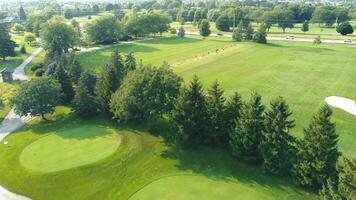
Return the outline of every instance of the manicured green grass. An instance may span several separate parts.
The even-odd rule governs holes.
[[[76,126],[74,127],[70,125],[60,129],[55,129],[47,133],[48,136],[42,138],[27,146],[20,155],[20,161],[22,165],[32,170],[42,172],[53,172],[72,168],[92,163],[105,158],[115,152],[121,142],[114,130],[102,126],[88,125]]]
[[[138,59],[137,60],[139,64],[142,58],[143,64],[159,65],[163,65],[164,61],[169,61],[169,64],[174,64],[178,63],[183,62],[188,59],[193,59],[197,56],[207,53],[207,51],[215,51],[216,49],[234,45],[229,39],[222,39],[216,40],[215,38],[211,38],[204,40],[200,37],[188,37],[184,38],[172,37],[165,38],[157,38],[152,40],[140,42],[135,43],[131,44],[120,45],[116,47],[85,53],[79,54],[78,57],[81,64],[87,68],[99,70],[108,62],[111,52],[117,47],[124,55],[132,51],[134,52]]]
[[[11,39],[15,41],[18,46],[15,49],[17,55],[14,57],[7,57],[5,61],[0,60],[0,69],[2,69],[6,67],[8,69],[14,69],[20,65],[33,51],[34,53],[35,48],[29,45],[24,42],[24,36],[20,35],[12,35]],[[25,45],[26,50],[26,54],[22,54],[20,51],[21,46],[22,46]]]
[[[267,176],[262,173],[260,168],[244,164],[231,157],[229,152],[222,150],[206,149],[194,151],[182,151],[166,144],[162,138],[154,135],[165,135],[170,133],[164,122],[144,124],[119,125],[114,121],[104,118],[97,118],[85,121],[79,120],[73,117],[67,108],[59,107],[53,116],[48,116],[50,122],[35,121],[30,125],[7,137],[8,145],[0,144],[0,185],[20,194],[24,194],[36,200],[50,200],[104,199],[126,200],[130,198],[135,199],[168,199],[162,194],[158,194],[158,187],[162,186],[161,191],[171,194],[173,189],[178,193],[177,199],[198,199],[197,193],[205,189],[202,193],[203,197],[220,197],[224,199],[236,199],[237,192],[246,193],[251,190],[251,194],[246,194],[246,198],[265,197],[272,199],[307,199],[316,199],[315,195],[306,192],[292,185],[289,180],[283,178]],[[102,127],[115,130],[117,135],[121,138],[121,145],[112,155],[94,163],[66,170],[48,173],[34,171],[29,169],[20,162],[24,150],[39,142],[51,142],[50,140],[42,141],[47,137],[53,137],[58,134],[52,131],[57,130],[63,130],[72,127],[84,128],[89,126]],[[70,136],[78,138],[71,140],[74,144],[87,140],[97,140],[89,135],[77,132],[80,136],[75,134]],[[92,157],[87,153],[83,152],[79,157],[86,156]],[[162,131],[150,133],[146,130],[161,130]],[[43,151],[56,148],[54,147],[44,147]],[[62,158],[63,163],[72,158]],[[117,137],[113,137],[112,141],[117,141]],[[54,156],[58,152],[53,152],[50,156]],[[151,198],[153,194],[156,198]],[[47,160],[52,158],[43,158]]]
[[[346,97],[356,100],[356,69],[354,65],[356,61],[356,46],[342,45],[328,45],[324,44],[317,46],[307,43],[271,42],[267,45],[243,42],[237,43],[225,38],[209,38],[193,37],[189,36],[183,40],[175,37],[142,42],[136,44],[122,45],[118,47],[120,51],[126,53],[130,51],[136,52],[137,60],[142,59],[145,64],[157,65],[166,61],[173,66],[175,71],[189,81],[194,74],[199,75],[206,88],[214,81],[218,79],[228,95],[236,91],[240,92],[246,100],[252,91],[255,90],[262,94],[266,106],[274,98],[281,96],[285,97],[293,110],[297,127],[291,130],[294,135],[302,136],[303,129],[307,126],[312,116],[324,102],[325,98],[333,95]],[[338,109],[335,109],[334,119],[337,124],[337,130],[340,136],[340,146],[343,153],[356,157],[355,144],[356,117]],[[78,55],[84,67],[98,69],[108,61],[110,53],[113,49],[107,49]]]

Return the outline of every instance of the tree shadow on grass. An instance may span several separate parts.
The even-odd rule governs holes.
[[[287,193],[291,190],[302,195],[302,189],[292,184],[290,179],[274,176],[267,175],[263,173],[261,167],[253,164],[247,164],[238,159],[231,156],[229,150],[205,148],[198,150],[183,150],[175,148],[168,149],[170,150],[162,152],[161,156],[167,159],[180,160],[176,167],[180,170],[202,175],[210,179],[218,181],[237,181],[249,185],[260,185],[266,188],[273,188],[284,191]]]
[[[75,139],[79,140],[88,139],[93,139],[99,137],[107,136],[113,133],[107,129],[115,129],[114,125],[104,116],[100,116],[92,119],[84,120],[79,119],[72,113],[63,113],[51,115],[47,121],[40,120],[36,123],[27,126],[26,129],[30,129],[35,134],[43,135],[50,134],[54,134],[59,136],[65,139]]]

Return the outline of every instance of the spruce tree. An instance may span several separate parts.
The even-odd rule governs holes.
[[[125,68],[124,72],[125,76],[128,72],[135,70],[137,68],[137,64],[136,59],[133,52],[130,52],[126,57],[125,64]]]
[[[229,132],[230,133],[231,133],[240,119],[242,110],[243,103],[241,97],[239,93],[235,92],[233,96],[227,101],[226,105],[227,125],[228,123],[227,128]]]
[[[91,117],[95,115],[97,111],[97,109],[94,96],[90,93],[88,85],[89,84],[88,79],[88,73],[83,73],[83,74],[80,78],[77,86],[75,89],[75,94],[73,102],[74,103],[73,107],[75,112],[79,117],[83,118],[87,118]]]
[[[295,126],[294,121],[289,119],[292,113],[289,109],[289,107],[283,98],[280,97],[275,100],[271,102],[271,108],[266,112],[265,127],[265,131],[263,131],[262,138],[259,148],[262,156],[263,162],[263,168],[265,172],[273,174],[287,174],[291,168],[291,164],[290,160],[292,153],[293,145],[292,147],[293,137],[289,134],[289,130]]]
[[[190,84],[189,88],[186,88],[178,99],[176,103],[175,108],[172,119],[177,131],[176,130],[178,140],[183,143],[183,145],[189,148],[196,148],[204,143],[206,139],[205,135],[206,129],[207,120],[206,103],[205,96],[203,92],[202,85],[199,81],[198,77],[195,76]]]
[[[342,200],[341,196],[339,194],[334,182],[330,179],[329,179],[327,180],[326,180],[325,184],[322,185],[322,189],[319,192],[319,194],[322,200]]]
[[[249,23],[245,31],[244,39],[245,38],[247,40],[252,40],[253,38],[254,31],[252,27],[251,23]]]
[[[206,37],[210,35],[211,34],[210,25],[209,20],[208,22],[205,18],[204,20],[202,20],[199,26],[200,35],[204,37]]]
[[[102,112],[109,112],[109,106],[112,95],[120,86],[121,82],[123,78],[124,69],[122,59],[117,49],[112,54],[110,60],[110,61],[101,72],[98,79],[95,90],[95,93],[98,105],[100,108]]]
[[[340,196],[345,200],[349,200],[356,199],[356,160],[349,160],[348,158],[344,157],[342,158],[343,162],[343,167],[339,170],[338,189]]]
[[[20,19],[22,20],[26,20],[27,18],[26,14],[21,4],[19,11],[19,13],[18,14]]]
[[[218,82],[216,80],[208,91],[208,94],[206,100],[207,113],[209,122],[208,129],[208,142],[213,146],[224,146],[228,143],[227,115],[225,103],[226,99],[223,96],[224,92],[221,88]]]
[[[80,79],[81,80],[84,82],[87,87],[88,91],[90,95],[95,96],[95,87],[97,79],[93,72],[87,70],[83,72],[82,73]]]
[[[7,59],[5,58],[9,56],[13,57],[16,56],[15,47],[16,47],[16,43],[12,40],[8,30],[7,29],[5,25],[6,24],[0,24],[0,58],[2,58],[4,62]]]
[[[54,73],[52,77],[60,83],[62,92],[62,98],[63,102],[68,103],[70,103],[73,99],[74,95],[74,91],[71,80],[70,79],[67,73],[64,69],[63,65],[58,65],[56,68]]]
[[[76,84],[77,84],[81,76],[82,71],[83,71],[82,67],[79,62],[79,61],[75,59],[73,63],[69,65],[68,73],[72,82]]]
[[[303,186],[308,186],[320,189],[323,184],[325,184],[326,180],[330,178],[334,180],[337,174],[336,165],[338,158],[340,154],[338,150],[338,136],[335,129],[335,124],[331,122],[332,110],[329,106],[325,105],[314,115],[308,128],[304,130],[304,138],[302,141],[298,151],[298,162],[296,165],[296,179],[297,183]]]
[[[261,141],[262,133],[264,129],[264,107],[261,102],[261,97],[258,93],[254,92],[249,100],[243,107],[240,120],[238,122],[235,129],[230,135],[230,142],[229,140],[230,145],[233,155],[238,156],[243,156],[251,160],[259,160],[261,156],[258,150],[258,147]]]

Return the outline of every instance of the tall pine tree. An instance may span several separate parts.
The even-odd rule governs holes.
[[[345,200],[351,200],[356,199],[356,160],[349,160],[348,158],[344,157],[343,158],[343,167],[339,170],[338,189],[340,196]]]
[[[228,129],[226,128],[228,123],[227,119],[227,115],[225,103],[226,99],[223,96],[224,92],[221,88],[218,82],[216,80],[208,91],[208,94],[206,100],[207,113],[209,122],[208,125],[208,129],[207,136],[209,144],[213,146],[225,146],[228,141]]]
[[[233,96],[229,99],[228,100],[226,104],[227,124],[228,122],[227,128],[229,131],[230,133],[235,128],[241,116],[242,109],[243,103],[241,97],[239,93],[235,92]]]
[[[22,20],[26,20],[27,18],[27,16],[24,10],[22,5],[21,4],[19,11],[19,13],[18,14],[20,19]]]
[[[321,191],[320,189],[319,194],[322,200],[342,200],[341,196],[340,196],[335,183],[331,179],[327,179],[323,185],[322,186]]]
[[[95,92],[98,105],[100,108],[102,112],[109,112],[109,106],[112,95],[120,86],[121,82],[123,78],[124,69],[122,59],[117,49],[112,54],[110,60],[110,61],[101,72],[99,76],[99,78],[96,85]]]
[[[133,52],[131,52],[126,56],[125,65],[125,69],[124,71],[125,75],[129,72],[135,70],[137,68],[137,64],[136,59]]]
[[[296,179],[297,183],[303,186],[308,186],[320,189],[323,184],[325,184],[327,179],[335,180],[337,174],[336,165],[338,158],[340,154],[338,150],[338,136],[335,129],[335,124],[331,122],[332,111],[329,106],[325,105],[314,115],[308,128],[304,132],[304,138],[298,150],[298,162],[296,165]]]
[[[70,103],[73,99],[74,95],[74,91],[71,80],[70,79],[68,75],[63,66],[64,65],[58,65],[56,68],[54,73],[52,77],[60,83],[62,91],[62,98],[63,102],[68,103]]]
[[[291,151],[293,147],[292,143],[294,139],[289,133],[289,130],[295,126],[294,121],[289,119],[292,113],[289,109],[289,107],[283,98],[281,96],[275,100],[271,102],[271,107],[266,113],[265,126],[265,130],[262,135],[262,139],[259,148],[262,156],[263,162],[263,168],[265,172],[273,174],[287,174],[292,166],[290,158],[291,158],[293,151]]]
[[[81,76],[82,71],[83,71],[82,67],[79,62],[78,60],[74,59],[74,61],[69,65],[68,69],[68,73],[72,82],[76,84],[77,84]]]
[[[198,77],[195,76],[190,84],[189,88],[186,88],[178,99],[176,103],[175,109],[173,113],[173,122],[177,130],[177,139],[182,142],[186,147],[191,148],[197,148],[198,146],[203,144],[206,140],[205,136],[207,120],[207,116],[205,100],[205,96],[202,87],[202,85],[199,81]]]
[[[4,62],[6,59],[6,57],[10,56],[12,57],[16,56],[15,47],[16,47],[16,43],[12,40],[8,30],[5,24],[0,24],[0,56],[3,60]]]
[[[264,107],[261,101],[261,97],[258,93],[254,92],[251,97],[249,101],[244,105],[242,110],[241,117],[236,126],[235,131],[230,134],[230,142],[229,140],[230,145],[233,155],[246,157],[247,159],[257,161],[255,160],[260,160],[260,154],[258,148],[261,141],[262,133],[264,129]]]
[[[90,83],[88,80],[89,74],[85,72],[80,78],[77,86],[75,89],[75,94],[73,102],[74,103],[73,107],[75,112],[79,117],[84,118],[89,118],[95,115],[97,111],[97,107],[96,105],[94,96],[90,93],[88,85]]]

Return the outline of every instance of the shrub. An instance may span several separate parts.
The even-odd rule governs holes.
[[[43,68],[43,64],[41,63],[42,64],[38,64],[31,66],[30,70],[31,68],[31,71],[36,71],[38,69]]]
[[[20,51],[22,54],[26,54],[26,50],[25,45],[22,45]]]
[[[37,69],[35,72],[35,76],[39,77],[43,76],[43,75],[45,72],[45,70],[41,68]]]
[[[175,28],[171,28],[170,31],[171,34],[177,34],[177,30]]]

